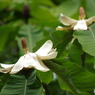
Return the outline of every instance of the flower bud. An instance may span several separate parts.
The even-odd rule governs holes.
[[[28,5],[25,5],[23,8],[22,12],[24,19],[25,17],[25,19],[26,24],[30,16],[30,9]]]
[[[83,8],[84,7],[80,7],[79,11],[80,17],[79,15],[79,19],[85,19],[86,15],[85,16],[85,12]]]
[[[29,51],[28,50],[28,46],[25,38],[23,36],[21,39],[22,48],[24,49],[25,52]]]

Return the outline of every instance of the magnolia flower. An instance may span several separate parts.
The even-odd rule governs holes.
[[[69,29],[78,30],[87,30],[89,25],[93,22],[95,21],[95,16],[92,17],[88,19],[85,19],[85,13],[83,8],[81,6],[79,11],[80,13],[79,20],[76,20],[68,17],[61,13],[60,16],[60,22],[65,25],[68,26],[72,26],[70,28],[66,28],[66,29],[60,26],[57,27],[56,30],[71,30]]]
[[[45,42],[40,49],[39,49],[34,53],[29,52],[26,48],[26,52],[27,51],[25,55],[19,58],[19,60],[14,64],[2,64],[0,65],[4,68],[0,68],[0,72],[14,74],[18,72],[23,69],[32,68],[34,68],[41,71],[45,72],[49,70],[44,64],[42,61],[42,60],[46,60],[55,58],[57,55],[56,49],[52,49],[53,45],[52,41],[49,40]],[[26,42],[23,46],[26,47],[24,45],[26,45]]]

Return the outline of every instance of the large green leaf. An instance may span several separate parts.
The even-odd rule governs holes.
[[[58,62],[57,60],[57,63],[55,62],[53,62],[49,60],[48,61],[44,61],[45,65],[59,76],[61,80],[60,84],[62,89],[68,91],[72,92],[74,95],[91,95],[87,93],[86,94],[84,90],[84,92],[80,92],[73,84],[70,78],[71,73],[69,73],[71,72],[64,67],[66,66],[59,65],[57,64]],[[63,60],[58,59],[63,63],[64,63]],[[66,63],[66,62],[65,61],[65,63]]]
[[[51,11],[51,10],[54,6],[54,2],[53,4],[50,0],[43,0],[37,1],[39,0],[33,0],[31,4],[30,3],[30,8],[32,11],[31,10],[31,15],[33,15],[33,17],[37,19],[37,23],[39,23],[41,25],[46,26],[44,25],[48,26],[46,25],[51,26],[55,26],[55,28],[58,24],[57,25],[58,21]],[[36,5],[36,6],[35,7],[35,5]]]
[[[13,22],[15,23],[12,22],[5,25],[1,26],[0,27],[0,41],[1,39],[2,43],[0,43],[0,51],[2,51],[5,45],[8,40],[8,39],[11,33],[13,37],[15,35],[18,33],[16,32],[17,28],[18,24],[19,26],[19,22]],[[13,36],[13,34],[14,34],[14,35]],[[7,44],[8,44],[9,43],[7,43]]]
[[[83,54],[83,50],[81,49],[81,45],[79,44],[77,40],[75,40],[72,44],[71,42],[71,46],[70,44],[68,51],[69,51],[69,59],[71,62],[75,62],[77,64],[81,66],[82,64],[81,55]]]
[[[75,1],[77,0],[65,0],[61,3],[59,4],[61,5],[59,5],[53,9],[54,15],[59,16],[60,13],[63,13],[64,15],[71,16],[75,14],[77,12],[80,5],[81,0],[80,2],[80,0]],[[74,5],[74,6],[73,7],[73,5]],[[77,17],[78,19],[78,16]]]
[[[82,3],[85,8],[86,13],[87,17],[95,16],[95,11],[94,13],[95,7],[95,0],[81,0],[85,2],[82,2]],[[85,4],[85,5],[84,6],[84,4]]]
[[[9,75],[10,74],[6,74],[0,73],[0,92],[5,83]]]
[[[61,65],[66,67],[68,71],[69,69],[71,72],[71,78],[75,86],[75,87],[84,92],[88,92],[90,95],[94,95],[95,81],[95,74],[92,73],[86,70],[75,63],[71,62],[61,59],[55,59],[55,61],[53,61]],[[48,66],[48,63],[47,64]]]
[[[76,37],[81,45],[82,45],[83,50],[87,53],[93,56],[95,56],[95,31],[94,33],[95,29],[95,23],[91,25],[90,28],[92,30],[79,31],[75,31],[74,33],[74,37]]]
[[[39,26],[28,24],[25,25],[22,25],[22,26],[19,31],[18,36],[16,38],[18,42],[19,48],[21,49],[20,53],[21,51],[21,55],[22,53],[23,55],[21,43],[21,39],[23,36],[26,40],[28,44],[28,47],[29,51],[32,51],[32,49],[37,41],[41,39],[42,39],[43,35],[43,34],[40,29],[42,28]]]
[[[31,68],[30,70],[25,70],[24,72],[24,70],[16,74],[12,75],[9,76],[5,84],[0,93],[0,95],[41,95],[42,89],[41,85],[37,79],[36,80],[35,70],[34,72]]]
[[[94,56],[92,56],[86,53],[85,58],[85,69],[95,74],[95,66],[94,68],[95,64],[94,66],[95,60]]]

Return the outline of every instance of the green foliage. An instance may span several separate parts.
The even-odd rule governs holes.
[[[95,31],[94,33],[95,27],[94,28],[95,24],[93,24],[92,26],[91,24],[90,30],[82,31],[75,31],[74,33],[74,37],[78,39],[79,43],[81,44],[84,51],[89,54],[93,56],[95,56],[95,51],[94,53],[95,49],[95,43],[94,45],[95,41]]]
[[[56,48],[58,53],[57,58],[55,59],[43,61],[46,66],[51,70],[47,72],[36,71],[32,69],[26,70],[22,70],[18,73],[13,75],[0,73],[0,95],[94,95],[95,83],[95,23],[92,23],[92,25],[90,25],[88,30],[80,31],[64,31],[66,30],[59,31],[55,31],[56,27],[63,24],[59,21],[59,17],[60,13],[62,13],[74,19],[78,20],[79,14],[79,8],[82,7],[84,8],[86,15],[86,19],[90,17],[95,15],[95,0],[0,0],[0,42],[1,40],[0,47],[0,63],[8,64],[12,64],[16,63],[20,56],[23,56],[24,52],[21,45],[21,39],[23,36],[26,40],[28,44],[28,48],[30,52],[35,52],[42,46],[45,41],[50,40],[53,42],[53,48]]]
[[[25,70],[27,71],[22,71],[18,73],[15,75],[10,75],[7,80],[6,83],[2,89],[1,93],[0,94],[1,95],[15,95],[13,94],[18,95],[27,95],[31,94],[36,95],[41,95],[42,89],[41,85],[38,80],[37,80],[35,75],[35,71],[31,70]]]

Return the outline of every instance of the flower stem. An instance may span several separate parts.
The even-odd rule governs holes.
[[[40,81],[40,80],[36,75],[36,77],[38,80],[42,85],[45,91],[46,95],[52,95],[50,92],[46,83]]]
[[[43,87],[45,90],[46,95],[51,95],[47,86],[46,83],[44,83],[42,82]]]

